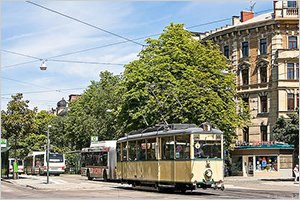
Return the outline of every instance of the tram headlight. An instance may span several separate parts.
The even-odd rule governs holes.
[[[210,169],[206,169],[206,171],[204,173],[205,180],[210,180],[213,174],[212,170]]]

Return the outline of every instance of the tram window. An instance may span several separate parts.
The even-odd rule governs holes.
[[[175,136],[176,145],[175,152],[176,150],[175,156],[176,154],[176,159],[189,159],[190,157],[190,135],[181,135],[179,136]]]
[[[122,157],[123,155],[122,160],[123,161],[127,161],[127,142],[123,142],[125,143],[122,143],[122,149],[123,147],[122,152]]]
[[[146,160],[146,144],[145,140],[138,140],[137,143],[136,148],[137,146],[137,160],[142,161]]]
[[[128,152],[129,156],[128,154],[128,159],[129,161],[133,161],[137,160],[136,151],[136,141],[129,141],[128,144]]]
[[[221,145],[220,141],[195,141],[194,146],[194,157],[197,158],[221,158]]]
[[[173,160],[174,158],[174,137],[164,137],[161,139],[162,151],[162,160]]]
[[[156,157],[155,150],[157,147],[156,138],[150,138],[152,139],[147,139],[147,160],[156,160]]]
[[[117,143],[117,162],[120,162],[121,160],[121,144],[119,143]]]

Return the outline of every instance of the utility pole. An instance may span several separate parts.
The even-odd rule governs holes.
[[[47,184],[49,184],[49,160],[50,152],[49,154],[50,145],[49,134],[49,130],[51,127],[51,125],[48,125],[47,136],[47,150],[46,154],[47,158],[46,156],[47,160],[46,158],[47,162]]]

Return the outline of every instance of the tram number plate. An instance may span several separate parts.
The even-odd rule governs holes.
[[[51,170],[58,170],[58,168],[51,168]]]

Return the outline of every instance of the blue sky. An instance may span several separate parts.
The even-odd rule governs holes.
[[[165,26],[171,23],[183,23],[187,27],[193,26],[221,19],[228,18],[234,15],[239,15],[241,10],[247,10],[250,6],[250,0],[233,0],[229,1],[221,0],[175,1],[70,1],[32,1],[44,6],[89,23],[127,38],[133,39],[162,32]],[[1,45],[3,49],[44,59],[54,56],[123,41],[123,39],[117,37],[43,9],[23,1],[2,1],[1,9],[2,29]],[[1,51],[1,74],[2,78],[1,99],[1,108],[5,109],[11,95],[19,92],[24,93],[24,99],[30,100],[30,108],[36,107],[48,110],[56,107],[56,104],[63,96],[67,101],[69,94],[81,94],[89,84],[91,80],[99,80],[99,72],[106,70],[119,74],[123,72],[123,65],[86,64],[46,61],[47,70],[42,72],[39,68],[41,61],[10,67],[7,66],[36,60],[34,59]],[[60,60],[83,61],[105,63],[125,64],[137,58],[137,54],[141,50],[141,46],[128,42],[122,44],[55,58]],[[273,0],[257,0],[254,8],[255,12],[272,9]],[[197,27],[189,30],[203,32],[231,23],[231,19],[224,22]],[[143,39],[137,42],[144,43]]]

